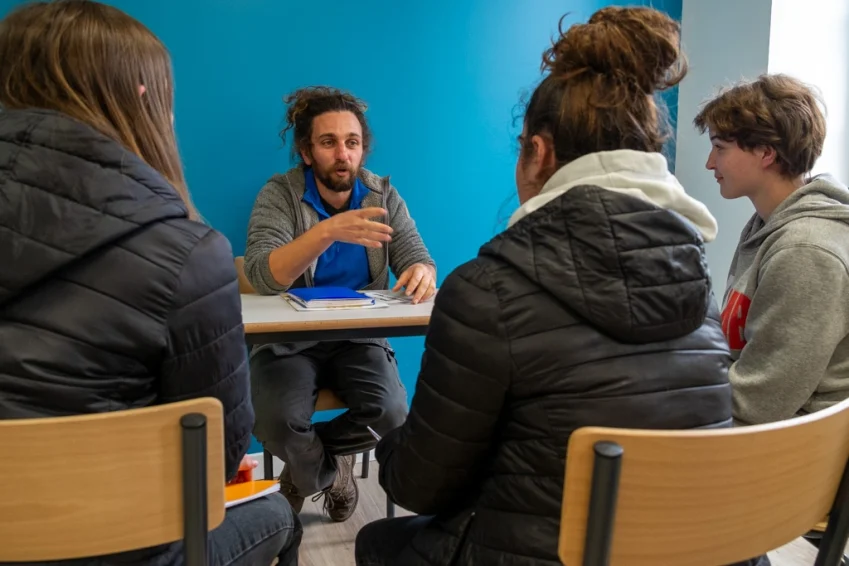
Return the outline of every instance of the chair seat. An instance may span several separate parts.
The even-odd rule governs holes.
[[[347,408],[342,401],[335,393],[328,389],[322,389],[318,391],[318,396],[315,407],[315,412]]]
[[[808,534],[814,536],[823,534],[827,528],[829,516],[827,514],[822,520],[815,525],[810,529]]]

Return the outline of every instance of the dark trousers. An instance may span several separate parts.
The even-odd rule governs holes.
[[[407,412],[406,391],[401,383],[393,351],[379,344],[333,341],[320,343],[297,354],[278,356],[271,349],[261,350],[251,357],[252,398],[256,416],[254,434],[267,450],[284,461],[291,472],[293,482],[301,496],[305,497],[329,487],[335,478],[336,464],[334,456],[358,453],[372,448],[376,442],[366,426],[370,426],[381,436],[404,423]],[[311,424],[319,389],[331,389],[347,405],[347,411],[328,422]]]
[[[379,520],[366,525],[358,533],[355,545],[355,554],[356,566],[402,566],[408,562],[408,558],[404,558],[403,552],[411,552],[414,556],[416,552],[408,548],[415,535],[427,526],[433,518],[429,516],[410,516],[406,517]],[[732,565],[733,566],[770,566],[770,560],[765,556]],[[463,566],[475,566],[473,563]],[[446,564],[441,566],[454,566]]]
[[[279,494],[272,495],[228,509],[222,523],[209,534],[209,566],[270,566],[276,557],[280,566],[298,566],[298,551],[302,536],[302,526],[299,519],[283,496]],[[44,563],[15,564],[15,566],[181,566],[184,562],[182,542],[168,545],[100,557]]]

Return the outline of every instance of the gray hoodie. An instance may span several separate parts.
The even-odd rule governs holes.
[[[735,360],[729,374],[734,393],[734,418],[740,424],[756,424],[777,421],[823,409],[849,397],[849,229],[849,190],[830,176],[822,175],[797,190],[778,206],[765,223],[756,213],[744,228],[731,266],[721,321]]]

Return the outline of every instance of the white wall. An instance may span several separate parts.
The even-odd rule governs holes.
[[[731,260],[742,228],[754,211],[748,200],[728,201],[722,199],[712,173],[704,167],[711,145],[706,136],[699,136],[692,123],[702,103],[716,94],[719,87],[744,78],[753,78],[768,70],[771,16],[772,0],[682,0],[682,43],[690,61],[690,71],[680,87],[678,105],[676,175],[689,193],[706,204],[719,222],[718,238],[707,246],[707,253],[717,299],[721,301]],[[814,44],[813,26],[794,43],[808,42]]]
[[[827,110],[827,136],[823,153],[815,168],[814,173],[829,172],[845,183],[849,182],[849,133],[846,122],[849,97],[847,90],[847,75],[849,71],[849,2],[845,0],[772,0],[771,32],[768,69],[770,73],[786,73],[817,87],[824,99]]]

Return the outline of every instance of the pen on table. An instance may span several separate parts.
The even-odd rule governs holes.
[[[379,441],[381,440],[381,436],[374,431],[371,427],[367,425],[367,428],[368,430],[377,441]]]

